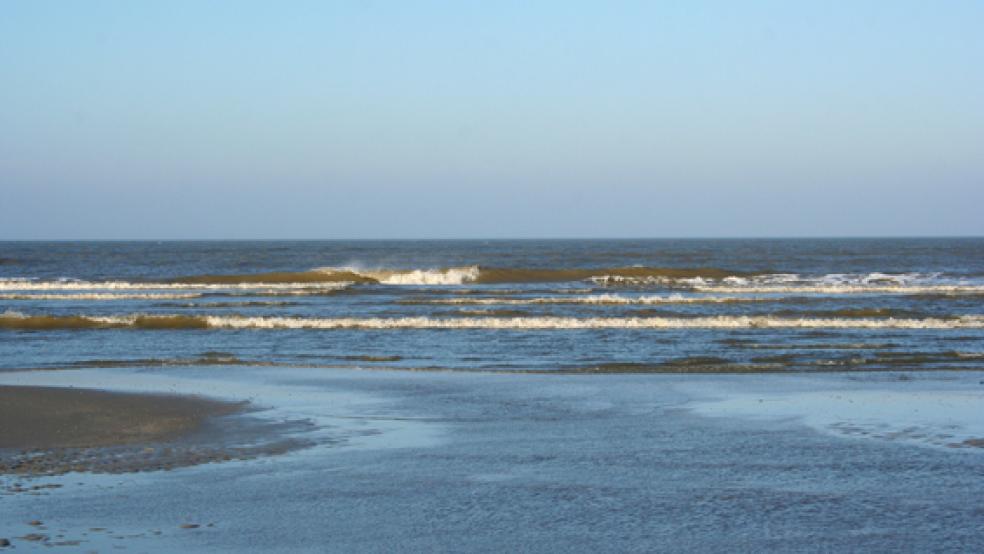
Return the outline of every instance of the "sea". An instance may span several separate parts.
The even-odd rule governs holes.
[[[251,402],[250,417],[311,425],[291,428],[308,446],[276,455],[136,474],[72,473],[41,478],[0,477],[0,538],[39,532],[26,522],[43,520],[50,541],[14,541],[17,548],[44,550],[58,539],[80,550],[338,552],[779,552],[982,551],[984,506],[984,238],[453,240],[0,242],[0,383],[194,395]]]
[[[976,367],[984,363],[984,239],[835,239],[827,240],[512,240],[484,241],[0,242],[0,369],[186,364],[190,362],[470,371],[551,372],[785,372],[903,370]]]

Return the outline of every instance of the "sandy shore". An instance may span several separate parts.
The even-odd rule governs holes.
[[[279,430],[248,417],[236,417],[247,411],[248,402],[226,402],[191,396],[122,393],[62,387],[0,386],[0,474],[50,475],[76,471],[111,473],[171,469],[177,467],[277,453],[299,446],[300,442],[280,437]]]
[[[234,413],[243,409],[246,405],[189,397],[141,394],[124,394],[76,388],[0,386],[0,448],[27,449],[116,446],[146,442],[158,442],[172,439],[199,428],[206,418]]]

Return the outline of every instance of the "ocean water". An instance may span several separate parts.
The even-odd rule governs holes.
[[[0,384],[87,387],[121,391],[198,394],[253,403],[249,417],[313,424],[297,434],[311,446],[274,456],[136,474],[73,473],[51,477],[0,476],[0,537],[10,537],[19,551],[45,551],[60,541],[68,551],[227,552],[815,552],[984,551],[984,493],[984,239],[892,240],[413,241],[0,243]],[[49,541],[27,541],[34,520],[41,520]]]
[[[858,239],[854,240],[697,240],[110,242],[0,243],[0,369],[223,363],[368,368],[441,369],[461,371],[676,372],[819,371],[953,369],[981,367],[984,354],[984,239]]]

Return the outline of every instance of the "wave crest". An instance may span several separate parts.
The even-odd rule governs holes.
[[[535,317],[487,317],[435,318],[431,317],[365,318],[348,317],[336,318],[260,317],[205,315],[197,316],[136,314],[119,316],[70,316],[26,315],[15,312],[0,313],[0,329],[25,330],[123,328],[144,329],[491,329],[524,330],[599,329],[727,329],[760,328],[857,329],[984,329],[984,315],[968,315],[948,319],[936,318],[881,319],[865,318],[792,318],[768,316],[712,316],[687,318],[673,317],[612,317],[580,318],[547,316]]]
[[[0,314],[0,329],[21,330],[98,329],[117,329],[124,328],[157,330],[174,329],[206,329],[210,327],[207,317],[175,315],[146,315],[140,314],[128,316],[84,316],[80,315],[68,316],[28,315],[10,311]]]
[[[984,293],[984,285],[943,285],[867,285],[861,284],[801,285],[760,285],[756,284],[740,285],[729,285],[699,284],[692,287],[695,291],[720,294],[740,294],[744,293],[763,294],[802,293],[835,295],[840,294],[947,294],[951,295],[964,294],[979,294]]]
[[[348,267],[337,268],[333,267],[316,268],[311,272],[330,276],[353,275],[358,277],[357,282],[369,282],[390,285],[459,285],[478,281],[481,269],[477,266],[466,266],[434,269],[410,269],[406,270],[390,269],[367,270]]]
[[[627,282],[668,282],[681,279],[706,279],[717,280],[732,276],[751,276],[757,273],[739,272],[716,268],[668,268],[646,267],[576,268],[501,268],[472,265],[468,266],[431,269],[365,269],[349,267],[324,267],[311,270],[334,277],[355,275],[354,281],[394,285],[458,285],[467,283],[484,284],[529,283],[592,281],[599,283],[622,281]]]
[[[511,329],[519,330],[600,329],[610,328],[633,329],[716,329],[771,328],[912,329],[984,329],[984,317],[975,315],[949,319],[932,318],[914,319],[814,318],[780,318],[768,316],[717,316],[686,318],[638,317],[571,318],[565,317],[457,318],[451,319],[423,317],[377,318],[301,318],[279,317],[235,317],[205,316],[211,328],[298,329]]]
[[[54,280],[48,281],[20,278],[0,279],[0,291],[49,290],[163,290],[254,289],[289,290],[344,288],[354,284],[375,284],[405,286],[450,286],[468,284],[519,284],[589,282],[599,286],[653,286],[679,288],[704,292],[735,293],[784,293],[791,292],[828,294],[851,293],[984,293],[984,282],[978,279],[943,278],[940,273],[905,273],[829,274],[817,276],[768,272],[744,272],[710,267],[694,268],[627,267],[590,268],[500,268],[472,265],[456,267],[421,269],[367,269],[351,267],[322,267],[300,272],[271,272],[251,274],[211,274],[179,277],[155,282]]]

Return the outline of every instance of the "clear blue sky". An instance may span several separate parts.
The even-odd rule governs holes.
[[[0,239],[63,238],[237,238],[984,235],[984,2],[978,1],[637,1],[335,1],[138,1],[0,1]]]

